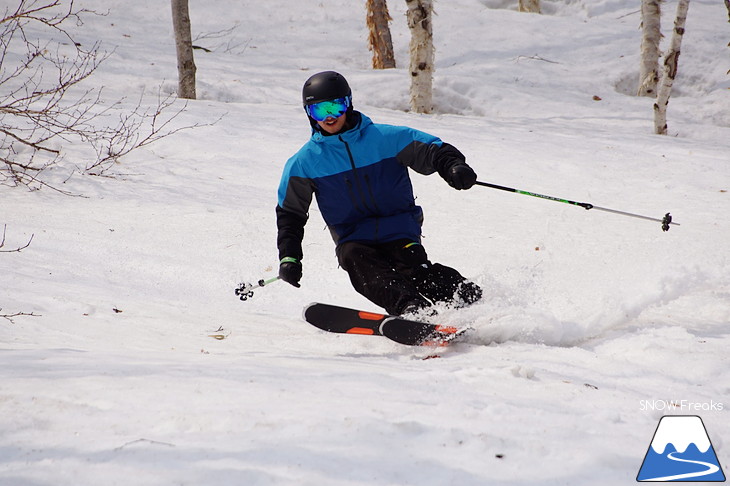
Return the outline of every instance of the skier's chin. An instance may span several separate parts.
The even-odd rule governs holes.
[[[333,134],[337,133],[341,130],[345,123],[345,115],[338,118],[327,118],[326,120],[319,122],[321,128],[328,133]]]

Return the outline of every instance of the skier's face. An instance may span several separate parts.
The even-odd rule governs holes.
[[[325,120],[317,122],[320,128],[328,133],[333,134],[337,133],[344,127],[346,120],[346,113],[336,118],[334,117],[327,117]]]

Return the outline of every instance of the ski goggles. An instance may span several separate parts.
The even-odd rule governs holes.
[[[330,117],[337,118],[343,115],[351,104],[351,100],[349,96],[338,98],[333,100],[325,101],[306,106],[305,110],[310,117],[317,121],[323,121]]]

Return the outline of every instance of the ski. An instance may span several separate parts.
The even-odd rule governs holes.
[[[393,316],[385,319],[381,324],[380,331],[382,335],[392,340],[401,344],[413,346],[446,346],[469,331],[471,328],[460,328],[405,319],[397,316]]]
[[[304,308],[303,316],[305,321],[320,329],[328,332],[364,335],[383,336],[398,343],[411,346],[446,346],[469,331],[470,328],[459,328],[452,326],[447,326],[407,319],[402,317],[365,311],[322,303],[313,303]]]

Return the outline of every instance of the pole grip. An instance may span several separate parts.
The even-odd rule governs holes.
[[[517,192],[517,190],[512,188],[507,187],[480,181],[475,181],[475,185],[477,185],[505,191],[510,192]]]

